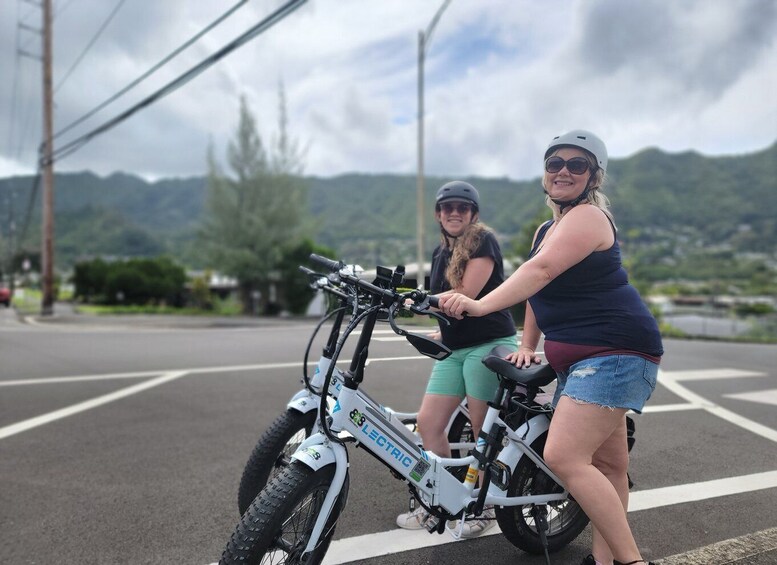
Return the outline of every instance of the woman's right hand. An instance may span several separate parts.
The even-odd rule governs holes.
[[[522,345],[518,350],[507,355],[505,359],[511,362],[519,368],[528,368],[533,364],[540,364],[542,359],[535,353],[533,349]]]
[[[461,293],[443,294],[439,295],[439,304],[438,308],[447,315],[462,320],[465,315],[477,317],[483,315],[481,306],[479,301],[472,299]]]

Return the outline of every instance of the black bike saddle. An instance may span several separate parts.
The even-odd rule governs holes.
[[[505,346],[501,345],[495,347],[486,355],[482,359],[482,363],[492,371],[512,381],[527,387],[540,387],[550,384],[556,377],[556,373],[549,364],[533,365],[528,368],[519,368],[504,358],[514,350]]]

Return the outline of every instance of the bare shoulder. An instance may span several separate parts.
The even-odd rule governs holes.
[[[596,242],[595,248],[599,250],[609,248],[614,242],[613,228],[605,212],[596,206],[588,204],[581,204],[570,210],[559,224],[559,234],[563,233],[567,237],[576,238],[583,237],[591,242]]]

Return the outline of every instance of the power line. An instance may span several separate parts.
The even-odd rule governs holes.
[[[134,106],[88,133],[52,152],[52,160],[61,160],[79,149],[94,137],[114,127],[138,111],[176,90],[193,79],[228,54],[268,29],[304,4],[308,0],[291,0],[255,26],[212,55]]]
[[[25,92],[32,87],[21,63],[22,57],[31,58],[39,62],[43,59],[38,55],[32,54],[23,50],[21,46],[22,36],[21,31],[28,31],[40,35],[42,31],[24,23],[21,14],[22,8],[21,4],[22,0],[18,0],[17,7],[16,46],[13,80],[13,90],[10,110],[8,148],[10,154],[14,154],[17,159],[21,156],[24,145],[30,129],[31,118],[33,114],[31,107],[34,101],[32,96],[21,96],[20,92]],[[14,138],[16,142],[16,151],[11,153]]]
[[[11,149],[16,120],[15,119],[16,103],[18,96],[18,79],[20,58],[19,49],[19,27],[20,23],[19,18],[20,5],[17,0],[17,26],[15,30],[15,41],[14,64],[12,83],[12,95],[10,107],[9,122],[9,131],[7,147],[8,147],[9,155]]]
[[[126,0],[120,0],[117,4],[85,48],[70,68],[65,74],[65,75],[54,88],[55,94],[66,81],[88,52],[97,40]]]
[[[249,0],[240,0],[240,1],[214,21],[142,75],[124,88],[89,112],[54,134],[55,139],[86,120],[133,88],[152,74],[220,23]]]

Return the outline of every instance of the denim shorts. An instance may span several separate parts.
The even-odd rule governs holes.
[[[498,386],[498,376],[482,364],[482,358],[490,352],[496,345],[504,345],[510,347],[513,351],[517,349],[517,336],[510,336],[496,339],[480,345],[454,350],[448,358],[435,362],[425,393],[452,396],[462,398],[466,395],[484,401],[492,401]]]
[[[637,413],[641,413],[642,409],[654,390],[657,382],[658,365],[637,355],[611,355],[585,359],[571,365],[567,371],[558,372],[557,387],[552,404],[556,406],[562,394],[578,402],[589,403],[611,408],[630,409]]]

